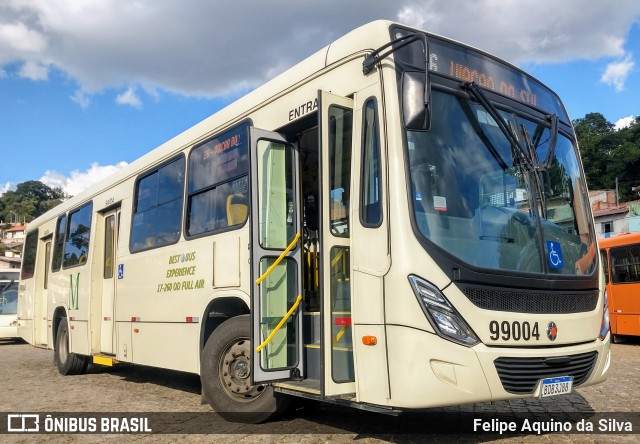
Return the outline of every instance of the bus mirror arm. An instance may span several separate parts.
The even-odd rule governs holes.
[[[412,33],[394,40],[382,46],[366,56],[363,62],[363,74],[368,75],[380,61],[402,48],[416,41],[422,41],[425,59],[424,74],[419,71],[413,72],[405,71],[402,76],[402,106],[405,129],[423,131],[430,129],[430,99],[431,91],[429,77],[429,53],[427,36],[422,33]]]

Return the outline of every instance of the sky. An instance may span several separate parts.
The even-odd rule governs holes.
[[[175,136],[360,25],[376,19],[393,20],[467,43],[501,57],[529,72],[559,94],[573,120],[597,111],[618,128],[630,124],[640,113],[640,0],[359,0],[343,1],[239,0],[232,2],[204,0],[0,0],[0,194],[27,180],[38,180],[74,195]]]

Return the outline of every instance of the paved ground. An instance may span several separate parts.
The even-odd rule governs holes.
[[[609,380],[601,385],[579,389],[569,396],[482,404],[439,410],[434,413],[419,413],[393,417],[311,402],[299,402],[279,420],[263,425],[248,425],[225,423],[206,405],[201,405],[199,377],[191,374],[134,366],[124,366],[79,376],[65,377],[59,375],[53,363],[53,351],[33,348],[23,343],[0,342],[0,405],[0,421],[7,421],[7,412],[39,412],[42,418],[49,412],[75,412],[80,416],[89,412],[168,412],[152,418],[154,424],[175,434],[132,434],[125,436],[113,434],[72,435],[66,434],[0,434],[0,442],[51,442],[55,443],[80,442],[215,442],[228,443],[315,442],[406,443],[428,440],[432,442],[557,442],[561,443],[640,442],[640,339],[612,345],[613,361]],[[457,435],[453,434],[438,435],[429,433],[443,421],[456,421],[467,424],[475,417],[487,417],[497,412],[509,418],[526,418],[531,421],[562,422],[572,419],[571,412],[580,412],[592,418],[597,433],[599,419],[627,421],[631,418],[635,421],[634,433],[610,434],[523,434],[507,437],[489,433]],[[0,424],[1,431],[7,424]]]

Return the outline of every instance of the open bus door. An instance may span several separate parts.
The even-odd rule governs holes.
[[[353,100],[323,91],[319,91],[320,131],[320,150],[322,158],[322,194],[323,216],[321,240],[322,280],[322,335],[324,366],[324,396],[328,397],[355,393],[355,379],[352,340],[350,234],[351,171],[353,128]]]
[[[302,234],[299,157],[296,149],[281,134],[250,128],[251,164],[251,258],[252,281],[251,302],[251,328],[252,350],[251,368],[252,384],[303,378],[303,374],[301,252],[301,238]]]

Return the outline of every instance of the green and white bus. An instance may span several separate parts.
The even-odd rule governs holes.
[[[19,291],[19,332],[31,344],[54,349],[57,367],[63,375],[83,373],[89,362],[110,365],[122,361],[200,374],[205,399],[228,421],[264,422],[296,396],[387,412],[505,399],[557,395],[605,380],[610,365],[608,313],[584,174],[571,121],[557,95],[523,71],[480,50],[392,22],[376,21],[354,30],[287,71],[127,166],[100,184],[67,201],[29,224]]]

